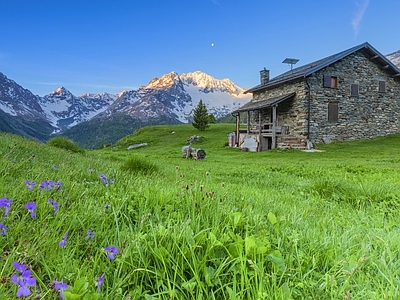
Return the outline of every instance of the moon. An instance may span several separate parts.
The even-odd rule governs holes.
[[[211,43],[212,48],[214,45],[214,43]]]

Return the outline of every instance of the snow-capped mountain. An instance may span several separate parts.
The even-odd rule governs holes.
[[[8,117],[26,121],[28,120],[37,119],[40,124],[38,127],[46,128],[46,132],[59,133],[84,122],[96,118],[109,117],[115,114],[124,114],[134,118],[143,124],[147,122],[154,124],[161,120],[165,123],[191,123],[193,111],[201,98],[210,112],[217,118],[224,116],[250,100],[251,95],[244,95],[243,90],[228,79],[219,80],[200,71],[179,75],[175,71],[164,75],[159,78],[154,78],[146,85],[132,91],[123,91],[118,94],[103,93],[99,94],[84,94],[80,96],[75,96],[64,87],[60,87],[48,94],[42,97],[35,95],[0,73],[0,112]],[[25,131],[8,129],[8,131],[21,133]]]
[[[27,119],[32,120],[39,119],[43,119],[45,116],[44,112],[38,102],[40,98],[28,90],[19,85],[14,81],[7,78],[4,74],[0,73],[0,110],[12,116],[22,116]]]
[[[107,93],[95,94],[90,94],[88,93],[78,97],[75,96],[64,87],[60,87],[49,94],[39,99],[39,102],[49,121],[56,129],[56,131],[60,131],[64,129],[72,127],[82,122],[89,120],[96,115],[102,112],[114,102],[119,96]]]
[[[54,129],[49,123],[44,112],[39,103],[40,97],[33,94],[28,90],[19,85],[14,81],[7,78],[4,74],[0,73],[0,131],[3,131],[17,134],[41,141],[47,140],[49,136]]]
[[[217,118],[222,117],[239,107],[250,100],[251,95],[243,95],[244,90],[236,85],[228,79],[219,80],[209,75],[199,71],[184,74],[180,76],[174,71],[159,78],[153,78],[146,86],[142,86],[136,91],[126,92],[100,116],[113,114],[117,112],[122,112],[131,116],[138,118],[143,121],[160,117],[171,119],[179,123],[190,123],[192,119],[193,111],[201,99],[206,106],[209,112],[213,114]]]

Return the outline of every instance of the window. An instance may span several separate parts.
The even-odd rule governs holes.
[[[323,82],[323,86],[326,87],[333,88],[337,88],[338,86],[338,78],[339,77],[335,76],[324,75]]]
[[[328,103],[328,122],[337,122],[338,120],[338,103],[337,101],[333,101]]]
[[[357,84],[351,84],[351,96],[357,97],[358,95],[359,97],[359,85]]]
[[[386,82],[384,81],[379,81],[379,87],[378,91],[381,92],[386,92]]]

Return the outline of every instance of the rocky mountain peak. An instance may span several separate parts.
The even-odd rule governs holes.
[[[194,71],[196,72],[185,73],[180,76],[181,80],[185,83],[189,85],[191,84],[200,88],[200,90],[206,93],[210,92],[214,92],[216,90],[225,91],[232,95],[238,95],[243,94],[244,90],[233,83],[230,79],[226,78],[221,80],[215,78],[203,72],[199,71]]]
[[[180,82],[180,80],[179,76],[176,72],[172,71],[172,72],[163,75],[162,77],[158,78],[156,77],[151,80],[145,88],[148,89],[152,89],[167,88],[172,86]]]
[[[62,86],[58,88],[51,92],[49,95],[54,96],[62,97],[66,97],[69,96],[69,97],[73,96],[71,92],[64,87]]]

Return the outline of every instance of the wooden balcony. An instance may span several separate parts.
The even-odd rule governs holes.
[[[271,123],[265,123],[261,124],[261,135],[264,137],[272,137],[273,135],[273,124]],[[259,135],[260,133],[260,124],[249,124],[248,128],[245,129],[243,128],[240,129],[240,133],[256,134]],[[288,126],[275,126],[275,134],[278,135],[283,135],[287,134],[288,130]]]

